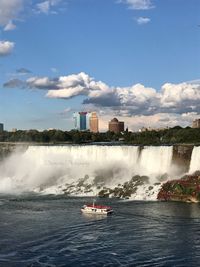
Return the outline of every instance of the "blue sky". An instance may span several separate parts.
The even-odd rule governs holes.
[[[106,130],[108,120],[115,116],[124,121],[130,129],[135,130],[143,126],[161,127],[179,125],[187,126],[194,119],[198,117],[200,109],[200,83],[199,79],[200,63],[200,0],[65,0],[40,0],[36,1],[22,0],[0,0],[0,121],[4,123],[6,129],[38,129],[59,128],[65,130],[73,128],[72,113],[78,110],[96,110],[100,117],[100,129]]]

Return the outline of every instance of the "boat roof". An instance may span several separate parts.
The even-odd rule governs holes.
[[[96,205],[90,204],[86,204],[87,207],[95,208],[100,209],[111,209],[111,207],[110,206]]]

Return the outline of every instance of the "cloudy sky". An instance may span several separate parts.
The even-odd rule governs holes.
[[[193,119],[199,117],[200,107],[200,0],[195,0],[0,0],[0,122],[3,122],[7,131],[13,128],[22,129],[38,129],[59,128],[65,130],[73,128],[72,114],[76,111],[97,111],[100,118],[100,130],[107,130],[107,122],[114,116],[124,121],[130,130],[136,130],[144,126],[160,127],[180,125],[185,126],[190,125]]]

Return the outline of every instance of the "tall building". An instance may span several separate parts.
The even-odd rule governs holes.
[[[117,120],[119,119],[115,118],[113,119],[109,122],[109,130],[110,132],[119,133],[124,131],[124,122],[121,121],[121,122]]]
[[[98,122],[99,124],[98,118],[96,112],[92,112],[90,118],[90,131],[94,133],[97,133],[99,131],[99,127]]]
[[[194,120],[192,124],[192,128],[200,128],[200,119],[195,119],[197,120]]]
[[[87,130],[87,112],[79,112],[80,118],[80,130],[82,131]]]
[[[4,130],[4,124],[2,123],[0,123],[0,132],[3,132]]]
[[[87,112],[86,117],[86,129],[89,130],[90,130],[90,122],[91,112]]]
[[[74,122],[74,127],[76,130],[80,130],[80,117],[79,112],[74,112],[73,116]]]
[[[76,130],[85,131],[85,130],[89,130],[90,126],[89,120],[90,116],[88,112],[75,112],[73,115],[74,122],[74,126]]]

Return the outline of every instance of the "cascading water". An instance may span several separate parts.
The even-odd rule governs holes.
[[[171,171],[171,163],[172,159],[173,149],[171,146],[162,146],[158,147],[148,146],[150,147],[145,147],[143,148],[139,163],[139,174],[148,175],[146,176],[154,177],[167,173],[169,174]]]
[[[200,170],[200,148],[199,146],[195,146],[193,149],[190,163],[189,173],[191,174],[198,170]]]
[[[98,188],[100,182],[105,186],[114,187],[125,182],[130,180],[135,175],[141,175],[150,176],[150,183],[155,183],[158,176],[166,173],[170,173],[171,161],[172,159],[173,147],[168,146],[158,147],[144,147],[140,152],[140,148],[136,146],[100,146],[96,145],[76,146],[71,145],[67,146],[31,146],[24,152],[15,152],[0,165],[0,192],[13,193],[31,191],[37,191],[49,193],[62,193],[67,185],[71,186],[78,182],[80,183],[80,179],[86,177],[87,181],[87,187],[90,188],[94,185],[94,181],[98,181],[96,185]],[[94,189],[93,194],[97,192]]]

